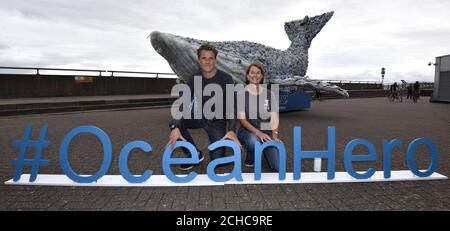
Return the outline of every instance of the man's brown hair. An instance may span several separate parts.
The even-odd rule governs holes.
[[[197,53],[199,60],[200,58],[200,54],[202,50],[208,51],[212,51],[214,54],[216,59],[217,57],[218,52],[217,50],[213,45],[207,44],[203,44],[198,48]]]

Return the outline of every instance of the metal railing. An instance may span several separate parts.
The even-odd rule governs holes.
[[[40,72],[45,71],[51,71],[56,73],[51,75],[63,75],[68,72],[85,72],[98,73],[97,77],[98,76],[105,77],[122,77],[124,76],[119,74],[130,74],[137,75],[135,74],[144,75],[152,75],[149,77],[160,78],[172,78],[176,77],[176,74],[172,73],[149,72],[127,71],[106,70],[94,69],[75,69],[53,68],[49,68],[27,67],[12,67],[0,66],[0,70],[21,70],[25,71],[26,70],[36,72],[30,75],[44,75]],[[29,74],[27,73],[6,73],[0,72],[0,74]],[[129,77],[137,77],[133,76],[127,75]]]
[[[422,89],[430,89],[434,88],[434,82],[423,82],[419,81],[420,87]],[[389,90],[390,88],[390,86],[394,83],[386,83],[383,85],[383,89]],[[407,87],[407,85],[399,84],[397,85],[400,87],[406,89]],[[408,82],[408,84],[414,84],[414,82]]]
[[[359,84],[381,84],[381,82],[373,81],[364,81],[348,80],[327,80],[317,79],[324,82],[340,84],[354,83]]]
[[[104,70],[96,69],[75,69],[53,68],[25,67],[16,67],[0,66],[0,74],[29,74],[27,73],[3,73],[2,70],[25,70],[36,72],[29,75],[46,75],[41,73],[41,71],[52,71],[57,73],[51,75],[64,75],[64,72],[84,72],[99,73],[93,76],[110,77],[140,77],[138,75],[152,75],[149,77],[158,78],[177,78],[176,74],[172,73],[151,72],[129,71]],[[315,79],[320,81],[329,83],[340,84],[381,84],[381,82],[373,81],[367,81],[345,80],[333,80]],[[421,86],[433,87],[434,83],[432,82],[421,82]],[[390,85],[386,82],[383,87],[386,88]],[[133,74],[136,76],[130,75],[122,75],[125,74]]]

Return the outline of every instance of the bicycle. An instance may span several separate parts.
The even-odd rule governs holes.
[[[412,97],[414,102],[416,102],[416,104],[419,98],[420,92],[418,91],[414,91],[413,93],[413,97]]]
[[[400,101],[401,103],[402,101],[402,91],[400,90],[395,91],[391,92],[388,96],[388,100],[392,102],[396,101],[394,100],[396,99]]]

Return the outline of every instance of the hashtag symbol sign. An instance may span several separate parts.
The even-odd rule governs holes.
[[[25,129],[22,140],[13,140],[12,146],[20,149],[18,159],[13,160],[12,162],[15,167],[14,181],[18,181],[23,173],[23,168],[26,166],[31,166],[31,172],[29,182],[34,182],[38,174],[39,167],[49,165],[50,160],[45,160],[41,159],[43,149],[49,146],[51,142],[45,139],[48,131],[48,127],[49,126],[45,125],[41,128],[38,140],[30,140],[32,132],[32,125],[28,125]],[[28,148],[34,148],[35,150],[34,159],[25,159],[27,152]]]

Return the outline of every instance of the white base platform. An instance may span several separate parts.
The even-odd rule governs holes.
[[[434,173],[428,177],[421,177],[415,176],[410,170],[401,170],[397,171],[391,171],[391,178],[385,179],[383,176],[383,171],[377,171],[370,179],[360,180],[353,178],[346,172],[336,172],[334,180],[327,180],[327,172],[307,172],[301,173],[301,180],[293,180],[293,173],[286,173],[286,178],[283,182],[278,179],[278,173],[262,173],[260,181],[254,181],[254,173],[242,173],[243,181],[237,181],[233,179],[224,183],[212,181],[206,174],[199,174],[190,183],[175,183],[171,181],[164,175],[154,175],[150,177],[148,181],[141,183],[129,183],[120,175],[106,175],[94,183],[76,183],[69,179],[66,175],[46,174],[39,174],[35,182],[29,182],[30,174],[22,174],[20,181],[14,182],[12,178],[4,183],[8,185],[34,185],[57,186],[72,186],[117,187],[157,187],[180,186],[214,186],[236,184],[293,184],[316,183],[346,183],[369,182],[400,181],[423,180],[435,180],[447,179],[449,178],[438,173]]]

